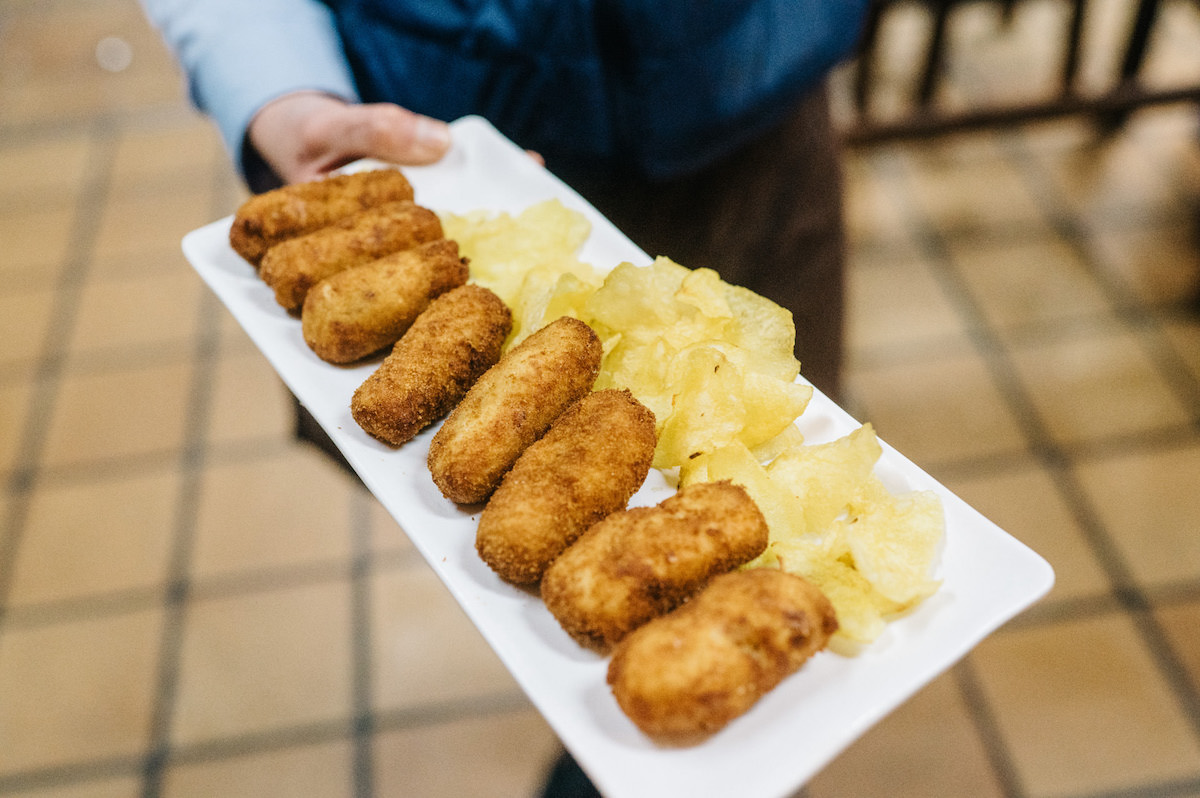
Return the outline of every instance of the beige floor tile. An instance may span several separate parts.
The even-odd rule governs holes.
[[[350,714],[350,609],[347,585],[339,582],[193,602],[186,613],[172,741],[177,746],[232,736],[266,732],[303,724],[347,721]]]
[[[347,741],[326,743],[170,766],[166,772],[162,795],[166,798],[340,798],[351,798],[353,753]]]
[[[54,322],[56,292],[49,287],[0,293],[0,350],[0,365],[7,366],[21,365],[32,366],[42,355]]]
[[[1191,303],[1200,293],[1200,252],[1197,248],[1193,221],[1167,226],[1148,224],[1129,228],[1099,224],[1090,233],[1090,240],[1102,259],[1103,264],[1132,298],[1148,304],[1170,305]]]
[[[29,513],[15,567],[10,601],[13,606],[72,599],[121,590],[158,587],[164,583],[174,531],[178,481],[170,472],[142,476],[101,478],[81,484],[42,485],[30,500]]]
[[[1018,428],[981,361],[975,356],[951,354],[943,358],[919,363],[897,363],[862,369],[850,375],[851,389],[863,407],[858,420],[873,423],[880,436],[927,471],[940,463],[1024,451],[1025,443]]]
[[[197,331],[199,300],[205,288],[199,277],[190,270],[179,269],[163,273],[109,280],[91,280],[83,291],[70,342],[70,350],[75,357],[84,357],[96,351],[170,344],[188,351]]]
[[[1139,784],[1195,777],[1200,771],[1200,746],[1129,620],[1116,614],[1081,621],[1012,631],[989,638],[971,657],[1027,793],[1032,797],[1075,795],[1133,788]]]
[[[173,185],[183,190],[210,185],[216,168],[230,168],[215,127],[192,110],[171,117],[156,125],[147,125],[123,130],[118,139],[112,171],[113,189],[121,195],[140,187],[159,185]]]
[[[929,268],[920,258],[901,251],[895,255],[865,254],[856,257],[847,276],[849,302],[846,312],[846,329],[847,347],[851,352],[868,354],[875,350],[894,351],[899,347],[927,345],[946,346],[947,342],[962,341],[964,330],[962,321],[949,303]]]
[[[212,386],[212,403],[208,420],[207,439],[215,443],[226,443],[241,440],[282,440],[290,438],[294,423],[292,406],[287,389],[270,364],[257,349],[236,348],[231,353],[228,346],[223,346],[224,352],[216,365]]]
[[[519,690],[512,678],[430,568],[420,566],[376,573],[372,579],[372,620],[371,635],[375,709],[381,711]]]
[[[937,679],[864,735],[810,782],[806,789],[806,798],[835,798],[839,796],[887,796],[891,798],[942,796],[998,796],[1002,794],[995,781],[984,749],[952,675],[948,674]]]
[[[191,387],[192,367],[180,364],[83,375],[67,375],[61,381],[43,455],[44,465],[57,466],[108,460],[125,456],[173,452],[183,443],[188,397]]]
[[[0,108],[4,109],[4,120],[17,125],[49,124],[64,119],[82,121],[95,116],[125,112],[151,107],[179,103],[178,80],[149,65],[139,64],[136,69],[130,69],[118,76],[95,67],[93,71],[69,75],[53,75],[35,74],[20,82],[6,81],[0,84]]]
[[[380,502],[371,497],[363,500],[368,502],[371,527],[370,547],[373,553],[411,556],[416,558],[421,556],[404,531],[383,506]]]
[[[1007,532],[1023,542],[1047,560],[1055,571],[1055,584],[1050,595],[1051,599],[1071,599],[1102,595],[1110,589],[1109,581],[1090,548],[1079,526],[1050,475],[1040,468],[1032,466],[1009,473],[956,478],[948,481],[948,487]]]
[[[74,217],[74,206],[64,203],[54,203],[49,205],[11,209],[0,215],[0,241],[4,241],[3,254],[0,258],[0,277],[8,284],[27,286],[54,286],[64,265],[72,240]]]
[[[457,721],[407,730],[390,731],[377,735],[375,744],[376,784],[378,794],[396,798],[460,798],[464,796],[488,796],[492,798],[526,798],[537,795],[559,750],[557,739],[539,715],[532,710]]]
[[[1160,607],[1156,612],[1157,618],[1164,628],[1175,651],[1181,659],[1196,689],[1200,689],[1200,600]]]
[[[950,241],[950,247],[955,265],[989,324],[1001,333],[1109,312],[1110,308],[1100,289],[1074,251],[1062,240],[1024,237],[1013,241],[979,242]]]
[[[1035,200],[1022,176],[994,150],[988,150],[989,139],[985,136],[980,138],[966,137],[933,141],[928,149],[921,150],[909,174],[911,198],[923,212],[925,219],[943,233],[983,232],[1000,229],[1027,228],[1032,235],[1045,234],[1047,228]]]
[[[86,4],[51,2],[30,3],[19,13],[6,20],[5,43],[10,46],[5,52],[5,58],[13,65],[25,64],[46,72],[71,74],[96,65],[93,46],[99,38],[106,35],[117,35],[140,39],[149,36],[148,27],[137,5],[121,0],[92,0]]]
[[[868,150],[848,152],[844,169],[846,176],[844,210],[848,240],[854,242],[887,243],[897,245],[907,243],[910,233],[907,226],[907,209],[894,198],[903,196],[901,187],[880,174],[879,167],[889,159],[890,153]]]
[[[1115,542],[1137,579],[1146,585],[1163,585],[1176,580],[1200,578],[1200,537],[1196,533],[1200,510],[1200,493],[1197,488],[1200,471],[1200,445],[1194,443],[1178,448],[1116,456],[1078,465],[1077,472],[1083,487],[1097,511],[1106,531]]]
[[[0,775],[108,757],[140,756],[146,743],[152,707],[162,615],[156,610],[30,629],[6,628],[0,639],[0,699],[4,721],[0,726]]]
[[[70,204],[76,201],[87,175],[88,159],[93,153],[91,138],[87,134],[73,132],[67,134],[24,142],[0,142],[0,206],[34,203],[39,204]]]
[[[1069,445],[1125,435],[1134,435],[1152,430],[1188,423],[1188,414],[1157,371],[1133,332],[1105,330],[1044,343],[1013,348],[1013,360],[1024,385],[1053,438]]]
[[[1038,155],[1070,209],[1084,218],[1118,222],[1136,214],[1136,218],[1147,218],[1157,213],[1176,214],[1178,210],[1172,181],[1178,176],[1169,172],[1173,167],[1164,163],[1147,143],[1140,142],[1135,135],[1108,138],[1089,138],[1080,140],[1076,146]]]
[[[157,247],[139,248],[135,251],[116,251],[105,254],[94,255],[89,259],[88,280],[107,280],[170,274],[181,271],[194,272],[181,251],[182,233],[177,239],[161,241]]]
[[[220,310],[216,312],[218,325],[223,353],[227,354],[232,352],[245,353],[253,352],[261,354],[259,349],[246,332],[232,315],[222,305]]]
[[[180,85],[175,68],[168,59],[160,40],[155,36],[134,4],[110,1],[84,4],[48,4],[32,13],[16,15],[6,27],[0,67],[0,104],[7,122],[17,124],[86,117],[109,111],[121,111],[180,100]],[[127,50],[126,63],[102,68],[98,44],[109,36],[121,40]]]
[[[197,513],[192,563],[192,575],[199,580],[239,572],[346,561],[350,555],[352,491],[357,490],[349,478],[317,452],[295,446],[269,458],[209,467],[203,477]]]
[[[180,243],[185,234],[213,220],[212,186],[207,184],[190,188],[186,191],[165,191],[160,189],[150,192],[127,190],[113,197],[105,204],[94,250],[95,257],[105,259],[124,257],[137,257],[144,253],[160,254],[170,252],[179,253]]]

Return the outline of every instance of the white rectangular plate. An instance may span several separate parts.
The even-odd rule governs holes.
[[[377,364],[338,368],[321,361],[304,345],[298,320],[276,305],[271,291],[228,245],[229,217],[189,233],[183,240],[184,254],[343,453],[366,485],[399,523],[531,699],[602,792],[612,798],[683,796],[783,796],[798,788],[867,729],[967,653],[981,639],[1044,595],[1053,583],[1053,571],[1039,556],[994,525],[886,444],[876,471],[893,490],[930,489],[941,495],[946,513],[947,537],[939,574],[944,586],[913,613],[890,624],[882,637],[853,658],[823,651],[726,729],[697,746],[661,748],[643,736],[619,710],[605,683],[607,660],[576,645],[534,596],[500,581],[474,553],[476,517],[444,499],[431,481],[425,463],[432,428],[396,451],[370,438],[351,420],[350,396]],[[605,270],[625,260],[644,265],[650,259],[576,194],[481,119],[469,117],[453,123],[454,146],[446,158],[433,166],[407,169],[420,205],[457,214],[475,210],[519,212],[530,205],[553,197],[584,214],[594,226],[581,258]],[[859,424],[819,391],[797,424],[811,444],[831,440],[854,430]],[[653,505],[673,492],[666,478],[654,471],[632,503]]]

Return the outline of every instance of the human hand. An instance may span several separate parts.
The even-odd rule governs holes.
[[[420,115],[390,103],[355,104],[321,92],[303,91],[285,95],[264,106],[252,120],[248,133],[250,142],[264,160],[285,183],[292,183],[321,178],[336,169],[359,158],[370,157],[401,165],[418,165],[431,163],[441,158],[450,146],[449,127],[444,122]]]

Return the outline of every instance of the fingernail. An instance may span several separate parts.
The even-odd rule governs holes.
[[[451,138],[449,126],[442,121],[426,117],[418,117],[414,134],[414,146],[422,155],[433,158],[440,157],[451,146]]]

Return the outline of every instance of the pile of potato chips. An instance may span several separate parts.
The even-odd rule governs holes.
[[[470,260],[471,280],[494,291],[513,311],[514,323],[505,348],[509,348],[545,324],[562,315],[578,316],[577,306],[602,284],[603,278],[594,268],[578,259],[578,252],[590,234],[591,226],[582,215],[567,208],[555,199],[531,206],[515,217],[507,213],[493,214],[481,211],[465,215],[441,214],[445,236],[458,242],[460,252]]]
[[[867,424],[841,438],[825,444],[792,443],[765,465],[745,447],[734,445],[708,452],[681,471],[681,484],[725,478],[745,487],[768,522],[771,537],[767,551],[747,567],[772,566],[800,574],[822,589],[834,605],[843,638],[859,643],[871,642],[883,631],[886,618],[911,608],[939,588],[931,574],[939,558],[945,522],[939,497],[929,490],[893,495],[872,471],[882,451],[872,426]]]
[[[679,470],[680,483],[727,479],[744,486],[757,502],[771,529],[771,546],[752,566],[773,566],[801,574],[821,588],[835,605],[843,638],[860,643],[871,642],[883,631],[886,619],[915,605],[939,587],[931,576],[940,554],[945,524],[939,498],[929,491],[892,495],[872,471],[882,449],[870,424],[830,444],[807,445],[794,423],[812,398],[812,388],[796,381],[800,366],[793,354],[795,331],[790,312],[749,290],[725,283],[712,269],[688,269],[663,257],[642,268],[625,262],[604,276],[577,256],[591,229],[584,217],[551,199],[517,214],[442,215],[447,234],[470,260],[472,280],[493,289],[514,311],[514,329],[508,347],[559,316],[570,315],[587,322],[602,339],[605,354],[596,388],[626,387],[655,413],[660,434],[654,467]]]

